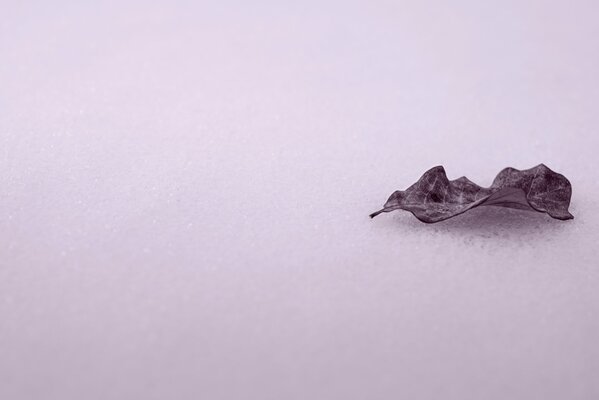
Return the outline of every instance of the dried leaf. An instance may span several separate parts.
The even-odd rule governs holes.
[[[395,191],[389,198],[382,209],[370,215],[372,219],[381,213],[401,209],[412,212],[421,221],[427,223],[438,222],[458,215],[478,206],[495,206],[544,212],[557,219],[564,220],[572,219],[573,215],[568,212],[572,190],[570,182],[562,175],[553,171],[543,164],[522,171],[512,168],[506,168],[499,173],[488,189],[477,185],[465,177],[449,181],[442,165],[429,170],[414,184],[404,191]]]

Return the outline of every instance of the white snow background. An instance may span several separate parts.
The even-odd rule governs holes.
[[[0,1],[0,398],[8,400],[199,399],[313,400],[346,399],[599,399],[599,3],[595,1],[214,1]],[[443,164],[451,180],[464,175],[486,187],[503,167],[530,168],[542,162],[568,177],[573,184],[572,221],[561,222],[542,214],[486,207],[435,225],[422,224],[405,211],[368,219],[394,190],[409,187],[430,167]]]

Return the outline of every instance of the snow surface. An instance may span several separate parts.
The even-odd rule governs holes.
[[[311,399],[599,399],[599,159],[599,3],[595,1],[296,1],[197,2],[188,1],[0,1],[0,399],[42,399]],[[572,221],[558,222],[545,215],[488,207],[436,225],[422,224],[408,213],[395,212],[370,221],[368,214],[380,208],[392,190],[407,188],[432,166],[443,164],[451,180],[463,175],[486,186],[503,167],[529,168],[542,162],[567,176],[573,184]]]

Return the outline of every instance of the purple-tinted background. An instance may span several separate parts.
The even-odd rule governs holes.
[[[599,399],[599,175],[599,5],[598,1],[406,2],[387,1],[215,2],[180,1],[64,1],[28,2],[0,0],[0,399],[45,399],[274,399]],[[451,179],[464,175],[486,186],[503,167],[529,168],[541,162],[571,178],[575,220],[563,223],[542,215],[487,207],[436,225],[422,225],[406,212],[368,219],[393,190],[408,187],[428,168],[443,163]]]

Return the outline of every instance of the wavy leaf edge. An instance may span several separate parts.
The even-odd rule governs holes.
[[[369,217],[373,218],[380,214],[400,209],[409,211],[419,220],[425,223],[436,223],[456,216],[480,206],[496,206],[534,211],[546,213],[553,218],[566,221],[575,217],[568,211],[572,192],[571,184],[566,177],[552,170],[543,163],[523,171],[511,167],[505,168],[498,173],[490,187],[486,188],[474,183],[464,176],[451,181],[447,177],[444,166],[436,166],[425,172],[418,181],[403,191],[399,190],[392,193],[381,210],[372,213]]]

